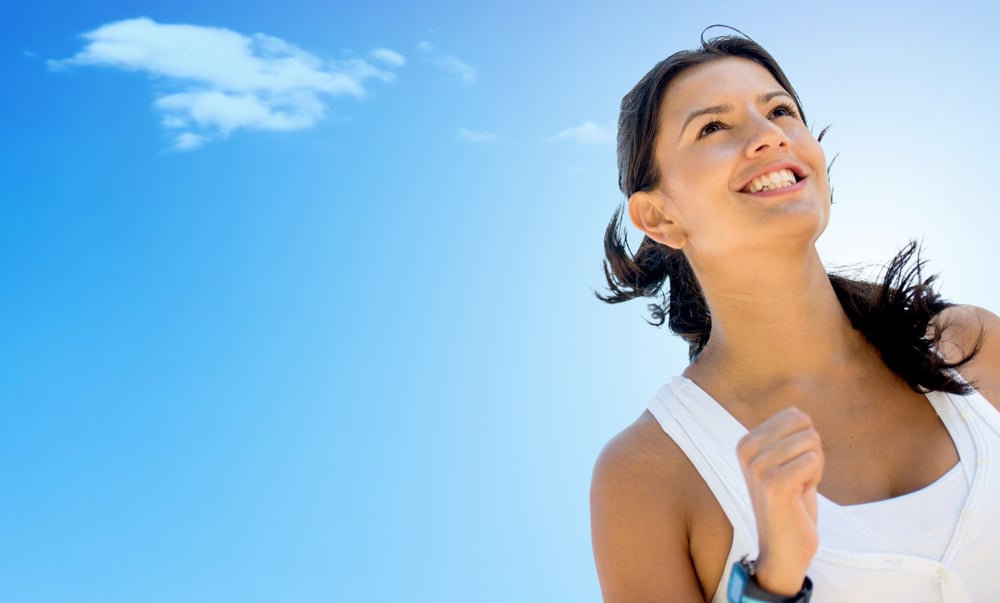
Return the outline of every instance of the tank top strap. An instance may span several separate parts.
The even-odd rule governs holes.
[[[648,408],[663,430],[682,450],[706,483],[727,516],[734,529],[733,549],[752,556],[757,554],[756,524],[745,481],[736,453],[737,443],[748,431],[711,397],[693,382],[684,377],[676,377],[658,391],[649,402]]]
[[[954,396],[941,392],[933,391],[926,394],[927,398],[950,435],[959,457],[959,462],[968,485],[972,485],[976,466],[977,449],[969,423],[969,416],[972,411],[967,397]]]

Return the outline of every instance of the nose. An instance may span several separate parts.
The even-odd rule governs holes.
[[[746,146],[746,153],[748,157],[752,157],[766,150],[773,150],[776,148],[784,148],[788,146],[790,141],[784,130],[775,122],[763,116],[759,116],[753,120],[750,133]]]

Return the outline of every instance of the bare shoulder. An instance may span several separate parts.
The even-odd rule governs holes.
[[[707,488],[680,448],[662,431],[653,416],[646,411],[638,420],[610,441],[604,448],[596,461],[591,488],[592,541],[597,569],[605,602],[705,601],[692,560],[689,537],[691,532],[692,510]]]
[[[949,363],[960,360],[979,345],[979,351],[970,363],[960,368],[961,375],[976,387],[985,398],[1000,409],[1000,317],[986,309],[969,305],[955,305],[941,312],[933,321],[934,326],[942,329],[942,337],[938,350]]]

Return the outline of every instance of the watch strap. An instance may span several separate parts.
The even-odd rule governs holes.
[[[812,581],[806,576],[801,590],[793,596],[778,595],[765,590],[756,581],[753,561],[749,561],[745,557],[733,565],[727,590],[727,598],[730,603],[809,603],[812,593]]]

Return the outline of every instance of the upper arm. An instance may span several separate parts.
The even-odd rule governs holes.
[[[960,367],[959,371],[965,380],[969,382],[988,400],[1000,409],[1000,317],[990,311],[976,306],[961,305],[951,307],[940,313],[934,320],[934,325],[943,328],[941,340],[939,344],[939,353],[949,362],[959,361],[979,345],[979,350],[970,362]]]
[[[689,552],[687,520],[683,500],[684,484],[677,482],[676,460],[659,456],[644,444],[634,425],[611,441],[600,454],[595,466],[591,489],[592,542],[597,570],[605,603],[633,603],[671,601],[686,602],[705,601]]]

